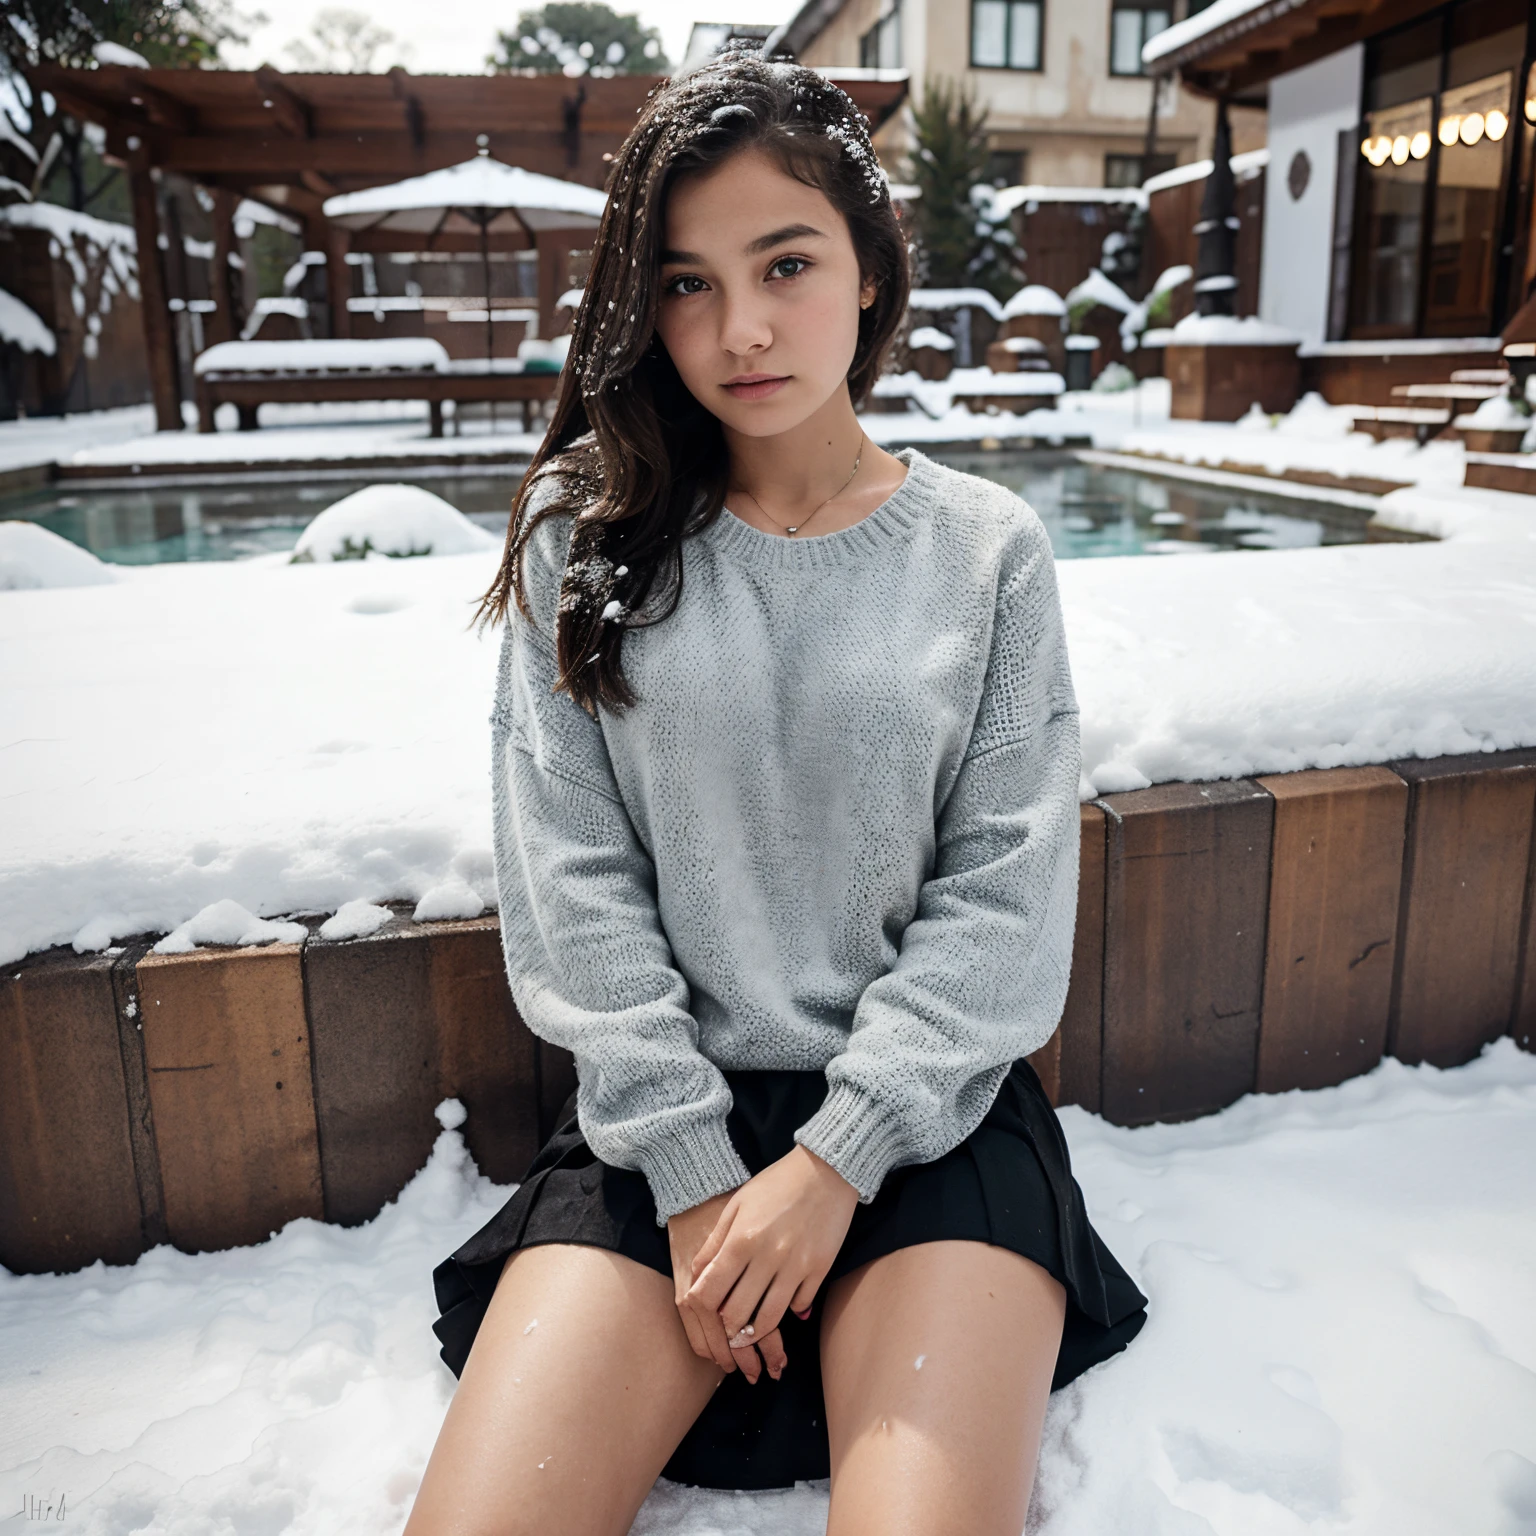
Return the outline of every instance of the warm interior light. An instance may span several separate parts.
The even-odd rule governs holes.
[[[1459,130],[1459,137],[1464,144],[1470,147],[1479,142],[1484,135],[1485,121],[1482,113],[1473,111],[1462,119]]]
[[[1390,153],[1394,164],[1400,166],[1406,163],[1409,157],[1409,138],[1405,135],[1398,135],[1392,142]]]
[[[1379,167],[1385,163],[1391,151],[1391,141],[1383,134],[1372,141],[1369,156],[1371,163],[1375,166]]]
[[[1527,98],[1525,104],[1524,109],[1526,121],[1531,124],[1536,125],[1536,95]]]
[[[1488,111],[1485,121],[1485,129],[1487,137],[1494,142],[1501,141],[1508,129],[1508,117],[1504,112],[1498,109]]]
[[[1457,141],[1460,124],[1460,117],[1453,115],[1449,115],[1441,119],[1438,126],[1438,135],[1440,143],[1444,146],[1450,146]]]
[[[1417,160],[1423,160],[1427,155],[1430,148],[1430,136],[1427,131],[1421,130],[1413,135],[1410,144],[1410,155]]]

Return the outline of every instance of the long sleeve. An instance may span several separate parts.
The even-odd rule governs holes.
[[[573,519],[560,514],[539,525],[528,548],[528,588],[538,630],[512,607],[503,637],[492,718],[494,854],[507,976],[518,1011],[535,1034],[574,1053],[579,1079],[577,1113],[584,1138],[603,1162],[643,1172],[655,1199],[658,1222],[744,1182],[751,1176],[725,1130],[733,1096],[723,1075],[700,1051],[687,980],[678,970],[656,906],[656,873],[622,801],[600,725],[566,694],[555,694],[554,613]]]
[[[935,860],[892,967],[862,990],[847,1044],[826,1066],[829,1095],[794,1138],[839,1171],[869,1204],[892,1166],[936,1160],[980,1125],[1013,1061],[1045,1044],[1059,1024],[1069,980],[1079,869],[1079,729],[1051,548],[1035,519],[1014,570],[1000,577],[987,671],[967,750],[946,799],[935,817]]]

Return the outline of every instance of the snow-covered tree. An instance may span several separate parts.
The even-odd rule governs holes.
[[[568,76],[666,73],[670,68],[656,28],[643,25],[637,14],[620,14],[599,0],[553,0],[539,9],[521,12],[514,29],[498,33],[497,49],[487,62],[499,71],[531,70],[540,73],[562,73]]]

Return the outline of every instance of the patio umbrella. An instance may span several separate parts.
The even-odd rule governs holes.
[[[441,234],[479,232],[486,301],[486,353],[489,360],[493,352],[489,247],[492,233],[522,233],[533,246],[540,231],[597,229],[606,203],[606,194],[593,188],[532,172],[496,160],[483,148],[475,158],[450,167],[396,183],[328,198],[322,207],[327,220],[353,231],[386,231],[422,235],[425,249]]]

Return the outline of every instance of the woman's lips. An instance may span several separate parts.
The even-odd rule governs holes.
[[[722,386],[736,398],[744,400],[759,400],[769,397],[790,381],[788,376],[755,375],[732,381]]]

